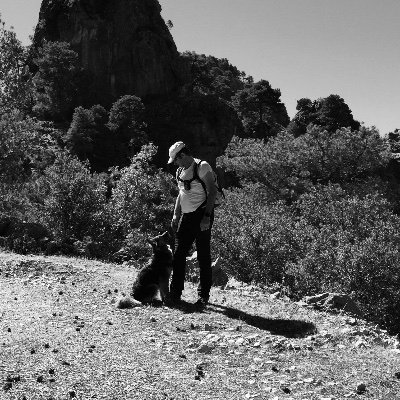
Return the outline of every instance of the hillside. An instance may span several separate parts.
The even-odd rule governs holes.
[[[370,399],[398,399],[400,395],[400,350],[395,340],[376,327],[348,316],[317,311],[277,298],[258,288],[233,282],[225,290],[213,288],[210,308],[205,313],[192,313],[189,306],[185,309],[141,307],[125,310],[116,309],[115,302],[122,292],[127,292],[136,272],[133,266],[106,264],[90,260],[57,257],[23,256],[0,252],[0,282],[3,296],[0,301],[0,399],[186,399],[298,399],[319,400],[355,398]],[[189,283],[183,297],[189,302],[195,301],[195,288]]]

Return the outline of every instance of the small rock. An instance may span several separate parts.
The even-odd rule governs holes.
[[[185,354],[181,354],[180,353],[179,358],[186,359],[187,359],[187,356]]]
[[[48,349],[50,346],[48,343],[45,343],[44,346],[44,348]]]
[[[359,394],[362,394],[366,392],[366,385],[364,383],[360,383],[357,387],[356,391],[358,395]]]
[[[291,392],[291,390],[289,388],[285,387],[281,389],[283,390],[282,391],[287,394],[290,394]]]
[[[37,377],[37,382],[39,383],[43,383],[44,381],[44,377],[41,375]]]
[[[206,354],[210,354],[213,350],[213,347],[210,346],[206,344],[201,345],[197,350],[200,353]]]
[[[59,293],[59,295],[63,295],[64,292],[63,291],[59,291],[58,295]]]
[[[37,353],[36,352],[36,350],[35,349],[31,349],[30,353],[33,354]]]
[[[150,322],[156,322],[157,321],[155,317],[153,316],[151,317],[150,318]]]
[[[207,324],[205,324],[204,330],[207,331],[212,331],[213,329],[213,327],[211,325]]]
[[[11,332],[11,328],[8,328],[7,331],[8,332],[10,333]]]
[[[75,391],[71,391],[70,390],[69,395],[71,398],[75,398],[76,396],[76,392]]]
[[[3,386],[3,390],[6,391],[10,390],[12,387],[12,383],[10,382],[6,382]]]
[[[55,374],[55,370],[52,368],[50,368],[48,372],[50,375],[54,375]]]
[[[397,379],[400,379],[400,372],[397,372],[394,374]]]
[[[20,375],[8,375],[6,379],[7,382],[15,383],[20,381],[21,380]]]
[[[53,349],[52,352],[54,353],[58,353],[59,350],[57,349]]]

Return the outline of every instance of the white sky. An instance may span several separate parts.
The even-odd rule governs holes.
[[[179,51],[189,50],[228,59],[231,63],[256,79],[267,79],[274,88],[279,88],[290,117],[294,116],[297,100],[303,97],[314,99],[332,94],[339,94],[349,106],[355,119],[364,122],[367,126],[374,125],[384,134],[400,126],[400,0],[159,0],[163,9],[162,14],[165,20],[170,19],[174,25],[171,31]],[[0,13],[8,26],[13,25],[18,37],[26,45],[38,18],[41,0],[0,0]]]

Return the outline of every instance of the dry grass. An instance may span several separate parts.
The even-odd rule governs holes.
[[[183,309],[141,307],[119,311],[114,304],[123,291],[127,292],[136,272],[134,268],[91,261],[56,257],[24,256],[0,253],[0,284],[2,295],[0,301],[0,399],[163,399],[277,399],[342,399],[351,398],[395,400],[400,398],[400,352],[394,349],[394,341],[379,330],[346,316],[318,312],[284,300],[274,299],[257,288],[239,285],[229,290],[212,289],[212,304],[205,313],[193,313],[189,304]],[[183,297],[189,302],[195,301],[195,288],[188,284]],[[363,382],[366,386],[366,392],[356,394],[357,386]]]

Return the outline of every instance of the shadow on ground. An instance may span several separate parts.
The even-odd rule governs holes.
[[[212,303],[210,303],[209,311],[220,313],[230,318],[242,321],[261,330],[269,331],[271,334],[284,336],[290,338],[299,338],[308,336],[316,333],[317,329],[313,323],[299,320],[280,319],[266,318],[261,316],[253,315],[237,309]]]

